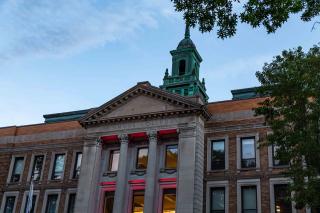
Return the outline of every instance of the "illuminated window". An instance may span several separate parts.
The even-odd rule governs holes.
[[[109,167],[108,170],[111,171],[117,171],[118,169],[119,160],[120,154],[120,150],[112,150],[110,153],[109,163]]]
[[[76,179],[79,177],[80,173],[81,164],[82,158],[82,154],[81,152],[77,152],[76,155],[74,168],[73,173],[73,178]]]
[[[169,145],[167,146],[166,147],[165,165],[165,168],[168,169],[176,169],[177,167],[178,148],[178,145]]]
[[[241,141],[241,167],[244,168],[249,168],[256,167],[256,153],[255,138],[253,137],[251,138],[242,138]]]
[[[52,177],[53,180],[58,180],[63,178],[64,164],[65,154],[56,154],[55,156],[53,168]]]
[[[143,213],[144,205],[144,191],[133,191],[132,208],[132,213]]]
[[[44,159],[44,155],[38,155],[34,157],[33,168],[32,167],[32,172],[31,176],[34,181],[39,181],[41,177],[41,175]]]
[[[211,157],[211,169],[214,170],[218,170],[225,169],[225,141],[223,140],[213,140],[211,146],[212,144]]]
[[[145,169],[147,168],[148,154],[148,148],[139,148],[137,154],[136,170],[137,169]]]
[[[13,213],[15,202],[16,197],[14,196],[7,196],[6,198],[4,210],[4,213]]]
[[[108,191],[105,193],[104,202],[104,209],[103,213],[111,213],[113,212],[114,196],[114,191]]]
[[[257,195],[256,186],[242,186],[241,189],[242,209],[242,213],[257,213]]]
[[[11,177],[11,182],[19,182],[21,178],[23,170],[23,167],[24,157],[15,157],[14,162],[14,164]]]
[[[292,205],[289,199],[290,197],[290,193],[288,189],[288,185],[286,184],[278,184],[274,185],[274,192],[275,208],[275,212],[278,213],[292,213]]]
[[[215,188],[211,188],[211,211],[209,212],[214,213],[224,213],[225,211],[225,188],[223,187],[217,187]]]
[[[162,213],[174,213],[176,212],[175,207],[176,209],[176,189],[165,189],[163,190],[162,207]]]

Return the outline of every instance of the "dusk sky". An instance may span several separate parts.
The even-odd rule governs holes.
[[[166,67],[171,71],[171,56],[169,51],[176,48],[184,33],[184,24],[181,14],[175,12],[172,3],[168,0],[41,0],[0,0],[0,126],[23,125],[43,122],[43,114],[62,112],[85,109],[99,106],[133,86],[139,81],[148,81],[153,85],[157,86],[161,85]],[[237,35],[231,39],[219,40],[214,32],[202,34],[195,29],[191,29],[191,37],[203,59],[200,69],[200,75],[205,78],[210,102],[231,99],[230,90],[255,86],[259,85],[254,73],[262,68],[264,62],[270,62],[274,56],[280,54],[282,50],[301,46],[306,50],[320,41],[320,25],[316,26],[316,30],[311,31],[313,22],[303,23],[296,15],[274,34],[267,34],[263,28],[254,29],[244,24],[239,25]]]

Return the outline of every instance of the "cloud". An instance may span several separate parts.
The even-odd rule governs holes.
[[[169,1],[165,4],[163,0],[118,0],[116,1],[108,0],[24,0],[5,0],[0,3],[0,60],[24,57],[40,56],[63,56],[79,52],[93,47],[102,46],[110,42],[130,37],[139,31],[147,27],[152,28],[157,27],[157,18],[161,16],[167,16],[172,14],[173,8]]]

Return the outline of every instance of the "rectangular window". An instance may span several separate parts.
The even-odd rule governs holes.
[[[136,169],[147,169],[148,153],[148,148],[138,148],[137,156]]]
[[[68,204],[67,213],[74,213],[75,203],[76,195],[75,193],[71,193],[70,195],[69,193],[69,197]]]
[[[132,213],[143,213],[144,203],[144,191],[140,191],[141,190],[137,191],[133,191],[132,208]]]
[[[225,140],[213,140],[211,146],[211,170],[220,170],[225,169]]]
[[[7,196],[6,198],[4,210],[4,213],[14,213],[14,209],[15,201],[16,197],[14,196]]]
[[[244,168],[251,168],[256,167],[256,151],[255,138],[253,137],[251,138],[241,138],[241,167]]]
[[[241,189],[242,209],[242,213],[257,213],[257,195],[256,186],[242,186]]]
[[[176,189],[165,189],[163,190],[162,207],[162,213],[175,213],[176,209]]]
[[[14,158],[14,162],[11,178],[11,182],[16,183],[14,182],[19,182],[22,176],[23,170],[24,157],[16,157]]]
[[[55,156],[53,168],[52,177],[53,180],[59,180],[63,178],[64,164],[65,154],[56,154]]]
[[[165,168],[168,169],[176,169],[177,167],[178,148],[178,145],[167,145],[166,148],[165,164]]]
[[[79,177],[80,173],[81,164],[82,158],[82,154],[81,152],[77,152],[76,155],[74,167],[73,174],[73,178],[76,179]]]
[[[109,163],[109,167],[108,170],[112,172],[118,171],[118,167],[120,155],[120,150],[112,150],[110,153]]]
[[[113,213],[114,196],[114,191],[108,191],[105,193],[104,202],[104,209],[103,213]]]
[[[211,201],[210,205],[211,211],[209,212],[214,213],[224,213],[225,211],[225,188],[223,187],[214,187],[216,188],[211,188]]]
[[[279,148],[278,146],[274,145],[272,147],[273,166],[284,166],[289,164],[290,163],[283,160],[280,160],[278,156],[277,157],[277,152]]]
[[[275,208],[275,212],[288,213],[292,213],[292,205],[290,201],[289,202],[290,194],[290,193],[288,189],[288,185],[286,184],[277,184],[275,185],[274,186],[274,192]]]
[[[35,205],[37,196],[35,195],[32,196],[32,200],[29,200],[29,195],[27,195],[26,198],[25,202],[24,213],[33,213],[35,212]],[[29,209],[29,204],[30,206],[30,211],[28,212],[27,209],[28,207]],[[30,201],[30,204],[29,203]]]
[[[50,194],[49,196],[48,194],[47,200],[45,213],[56,213],[56,209],[58,204],[57,205],[58,199],[58,195],[56,194]]]
[[[39,181],[41,177],[41,175],[44,159],[44,155],[38,155],[34,157],[34,160],[32,170],[31,179],[34,181]]]

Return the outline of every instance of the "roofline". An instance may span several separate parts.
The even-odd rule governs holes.
[[[46,119],[47,118],[51,118],[58,117],[67,116],[81,114],[85,114],[91,110],[96,108],[90,108],[88,109],[73,111],[71,111],[58,113],[46,114],[42,116]]]

